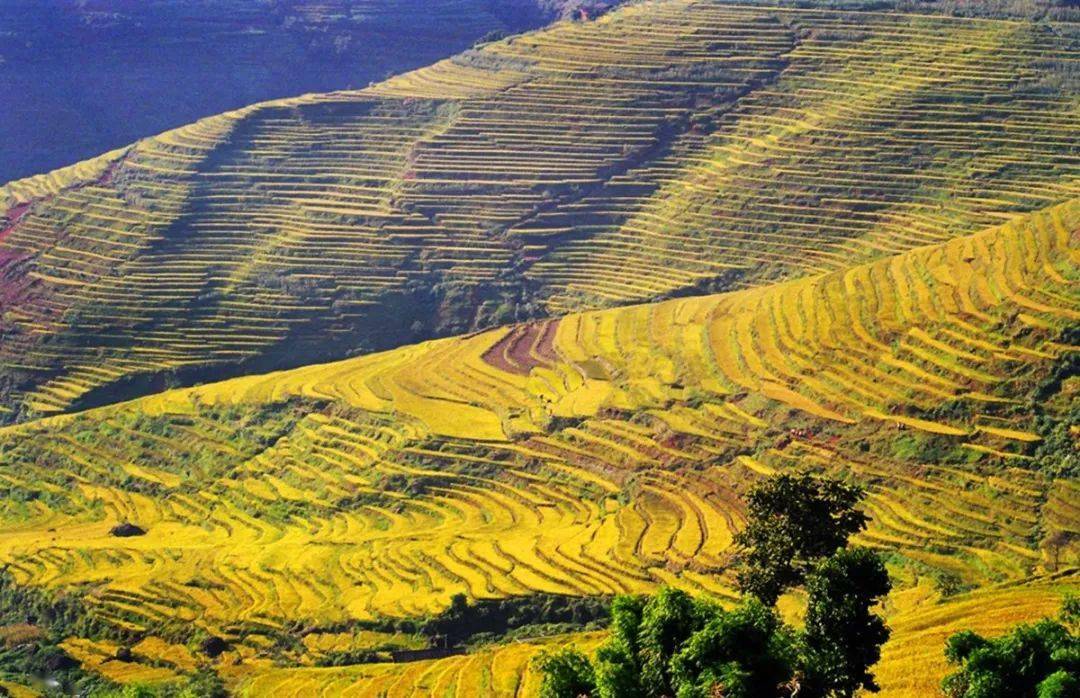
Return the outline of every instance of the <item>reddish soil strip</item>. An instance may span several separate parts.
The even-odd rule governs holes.
[[[18,204],[9,209],[4,216],[6,222],[0,232],[0,241],[3,241],[10,232],[15,229],[28,212],[35,201],[47,202],[54,197],[47,196],[33,201]],[[107,186],[111,184],[116,174],[126,157],[126,155],[108,165],[102,174],[97,179],[87,182],[79,183],[65,189],[67,190],[76,190],[88,186]]]
[[[36,279],[28,278],[18,264],[29,258],[29,255],[19,251],[0,246],[0,311],[22,304],[29,297],[31,289],[40,284]],[[0,242],[15,226],[19,219],[7,226],[0,233]],[[24,210],[20,216],[25,214]]]
[[[36,280],[25,277],[24,272],[19,267],[19,263],[29,258],[31,255],[0,246],[0,310],[23,304],[30,296],[32,290],[41,284]],[[51,195],[15,205],[0,217],[0,244],[25,219],[34,203],[48,201],[54,197]],[[126,154],[107,166],[101,175],[94,180],[81,182],[65,188],[65,190],[76,190],[88,186],[110,186],[127,156]]]
[[[24,271],[19,268],[19,263],[29,258],[30,255],[5,246],[0,246],[0,311],[20,305],[29,297],[31,289],[39,284],[37,280],[26,277]],[[0,219],[0,225],[4,225],[0,232],[0,244],[4,241],[12,231],[16,229],[29,213],[33,202],[25,202],[12,207]]]
[[[525,325],[514,328],[483,354],[482,359],[488,364],[507,372],[523,375],[528,375],[530,367],[521,365],[513,358],[514,347],[520,344],[522,339],[533,332],[533,325]]]
[[[126,155],[109,164],[104,173],[90,184],[100,186],[107,186],[111,184],[114,178],[116,173],[126,157]]]
[[[30,207],[30,202],[18,204],[7,211],[5,215],[6,223],[0,233],[0,241],[6,238],[9,233],[17,226],[29,211]]]
[[[533,356],[544,363],[554,363],[558,361],[558,356],[554,346],[554,342],[559,324],[559,320],[548,320],[543,323],[543,329],[532,349]]]
[[[533,367],[544,365],[553,362],[555,358],[553,343],[554,329],[557,325],[557,321],[548,321],[541,323],[531,323],[515,327],[498,342],[486,351],[481,358],[487,363],[501,370],[520,375],[528,375]]]
[[[22,305],[30,296],[30,292],[38,285],[36,280],[21,278],[13,281],[6,281],[0,280],[0,311]],[[0,273],[4,272],[4,267],[10,262],[16,262],[23,258],[13,258],[8,260],[0,259]]]

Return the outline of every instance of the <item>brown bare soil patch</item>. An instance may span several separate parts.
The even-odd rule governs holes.
[[[531,323],[515,327],[498,342],[485,352],[482,358],[485,362],[502,370],[521,375],[528,375],[533,367],[552,364],[556,358],[553,342],[558,320],[549,320],[543,322]]]

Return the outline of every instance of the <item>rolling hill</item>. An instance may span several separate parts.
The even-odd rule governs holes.
[[[5,118],[0,121],[0,183],[49,171],[197,119],[264,100],[365,85],[458,53],[481,39],[537,28],[583,4],[589,9],[602,9],[605,0],[583,3],[539,0],[76,0],[3,0],[0,4],[0,87],[5,95]]]
[[[993,610],[963,593],[1007,594],[1013,614],[1047,606],[1049,589],[1074,583],[1080,557],[1075,454],[1077,271],[1080,201],[1075,200],[1000,226],[863,265],[764,287],[579,314],[419,344],[355,359],[168,392],[113,406],[11,426],[0,432],[4,492],[0,552],[10,582],[21,586],[83,588],[85,611],[119,636],[182,644],[195,627],[232,643],[220,670],[234,682],[334,682],[370,668],[263,670],[312,662],[322,635],[331,643],[366,623],[438,612],[456,592],[484,599],[544,593],[585,596],[647,590],[664,582],[732,599],[734,584],[727,567],[731,537],[742,521],[740,494],[761,475],[796,466],[852,477],[867,486],[872,524],[861,542],[889,551],[900,587],[888,606],[901,629],[880,670],[899,692],[916,680],[913,696],[937,681],[933,672],[914,679],[900,667],[915,657],[939,656],[944,627],[921,633],[934,613],[966,625],[1002,623]],[[70,644],[78,658],[108,652],[75,637]],[[118,539],[114,527],[132,521],[147,535]],[[523,666],[521,646],[500,663]]]
[[[370,87],[256,103],[0,189],[0,689],[34,696],[32,682],[3,672],[9,652],[37,641],[57,671],[70,666],[120,684],[164,686],[213,675],[238,695],[533,695],[538,684],[531,658],[557,645],[597,646],[592,616],[473,638],[468,652],[423,627],[461,603],[504,603],[518,614],[673,586],[734,603],[733,537],[745,524],[744,493],[769,474],[800,469],[861,483],[870,524],[857,540],[884,555],[895,586],[882,610],[894,632],[875,671],[886,696],[929,696],[945,673],[944,638],[963,627],[991,633],[1052,612],[1064,592],[1080,587],[1080,194],[1079,25],[1060,15],[1008,19],[946,15],[907,1],[902,12],[868,4],[649,0],[485,44]],[[780,608],[797,619],[805,600],[796,592]]]
[[[47,176],[14,182],[0,192],[7,214],[0,238],[0,277],[4,282],[0,378],[8,420],[107,403],[164,388],[348,356],[526,319],[757,284],[826,271],[946,240],[1077,195],[1077,91],[1070,67],[1077,44],[1075,25],[963,19],[911,14],[770,8],[705,0],[636,3],[591,22],[568,23],[482,47],[367,89],[264,103],[204,120]]]

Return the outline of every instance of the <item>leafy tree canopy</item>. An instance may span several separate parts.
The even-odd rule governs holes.
[[[595,694],[595,684],[594,671],[591,663],[585,655],[571,648],[564,648],[558,651],[542,653],[537,660],[537,666],[545,676],[540,693],[540,698],[561,698],[566,696],[575,697]]]
[[[1000,696],[1015,696],[1019,698],[1071,698],[1080,695],[1080,636],[1077,632],[1080,621],[1080,597],[1066,596],[1059,620],[1047,618],[1032,624],[1021,624],[1002,637],[989,639],[969,630],[955,634],[948,639],[945,651],[946,659],[958,668],[943,680],[942,687],[949,698],[996,698]]]
[[[850,536],[866,528],[868,516],[854,508],[863,496],[861,488],[835,480],[803,474],[782,474],[764,481],[750,490],[747,498],[748,526],[735,537],[735,543],[743,548],[738,579],[742,590],[772,605],[786,589],[802,584],[815,563],[845,546]]]
[[[809,597],[804,638],[808,659],[805,663],[810,693],[818,695],[852,696],[860,687],[872,691],[879,690],[869,669],[880,659],[880,649],[890,634],[883,620],[871,611],[872,606],[889,592],[891,585],[885,566],[876,554],[866,548],[847,548],[820,562],[808,579],[807,588]]]
[[[752,598],[730,611],[679,590],[664,587],[653,597],[621,597],[613,611],[613,618],[622,622],[613,624],[611,636],[596,654],[594,695],[600,698],[650,698],[664,696],[683,698],[708,698],[721,685],[727,698],[769,695],[794,675],[798,651],[796,634],[781,622],[775,611]]]

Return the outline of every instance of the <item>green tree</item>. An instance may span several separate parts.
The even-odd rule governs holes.
[[[880,649],[890,634],[882,618],[871,611],[872,607],[891,590],[891,583],[883,562],[874,552],[864,548],[842,549],[818,564],[807,580],[808,604],[804,631],[806,691],[800,695],[813,695],[850,697],[861,688],[871,691],[879,690],[869,669],[880,659]]]
[[[638,636],[642,687],[646,696],[670,696],[673,692],[670,663],[673,656],[682,644],[704,625],[710,615],[716,612],[712,609],[703,608],[684,591],[664,587],[644,605]]]
[[[639,655],[640,646],[638,636],[646,599],[640,596],[619,596],[613,601],[611,611],[611,631],[608,641],[598,649],[596,656],[596,679],[598,695],[602,698],[642,698],[646,695],[641,683],[641,665]]]
[[[95,688],[97,681],[91,682],[89,688],[82,687],[73,694],[89,696],[91,698],[227,698],[228,694],[221,679],[211,669],[203,668],[179,682],[156,685],[135,684],[124,686],[107,685]]]
[[[215,672],[207,668],[202,668],[188,678],[186,683],[178,688],[177,698],[227,698],[228,693],[222,680]]]
[[[1062,601],[1059,616],[1063,624],[1074,634],[1080,633],[1080,595],[1072,592],[1067,592]]]
[[[702,628],[693,634],[671,660],[674,694],[679,698],[711,698],[720,690],[725,698],[737,698],[778,695],[781,686],[792,678],[797,657],[794,633],[782,623],[775,611],[755,599],[749,599],[731,612],[716,612]]]
[[[801,584],[814,564],[845,546],[850,536],[864,529],[868,520],[866,515],[854,508],[864,495],[861,488],[830,479],[819,478],[804,473],[777,475],[755,486],[748,494],[748,526],[735,537],[735,541],[741,548],[738,578],[741,589],[759,599],[767,605],[773,605],[786,589]]]
[[[1064,670],[1058,670],[1048,676],[1039,683],[1037,698],[1075,698],[1080,695],[1080,678],[1077,673]]]
[[[602,698],[657,698],[668,696],[695,698],[714,695],[721,686],[725,696],[755,696],[777,693],[779,684],[791,678],[797,656],[794,631],[783,624],[774,610],[751,598],[732,612],[674,589],[664,588],[651,598],[618,597],[613,604],[611,636],[596,654],[596,695]]]
[[[125,686],[119,693],[119,698],[155,698],[159,694],[150,686],[137,684]]]
[[[586,656],[573,648],[565,648],[554,652],[541,654],[538,660],[538,667],[543,674],[543,678],[540,690],[540,698],[575,698],[594,695],[596,688],[593,666]]]
[[[1002,637],[989,639],[969,630],[954,634],[946,643],[945,655],[949,662],[959,667],[943,680],[942,687],[950,698],[997,698],[1001,696],[1016,696],[1026,698],[1065,698],[1080,695],[1080,638],[1069,624],[1075,622],[1076,603],[1073,597],[1065,600],[1062,611],[1062,622],[1047,618],[1032,624],[1021,624]]]

